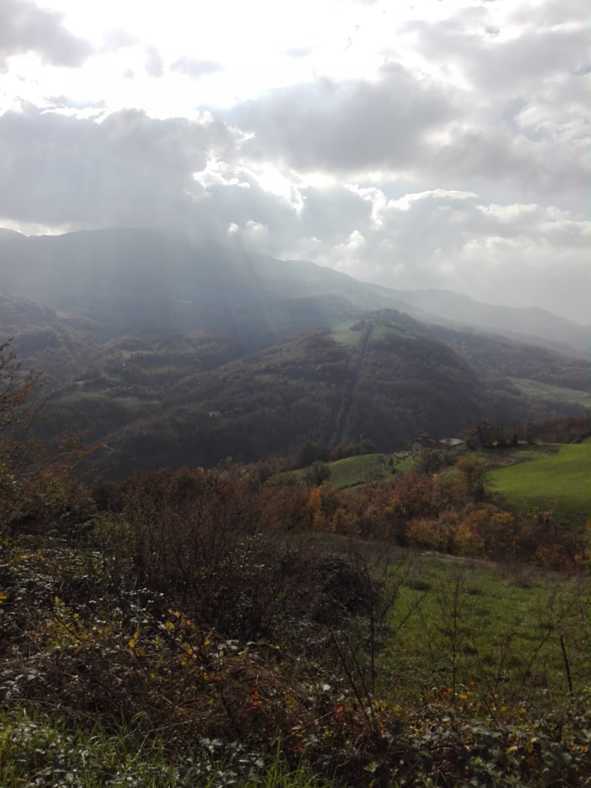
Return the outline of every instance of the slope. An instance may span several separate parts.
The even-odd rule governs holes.
[[[587,441],[577,445],[564,445],[556,448],[556,452],[542,453],[535,459],[496,469],[490,472],[487,477],[490,489],[506,498],[510,503],[520,508],[542,508],[572,515],[579,515],[584,519],[591,515],[591,442]]]
[[[91,318],[100,325],[103,340],[127,334],[156,336],[197,331],[222,334],[239,341],[245,349],[251,350],[306,330],[326,328],[363,310],[397,305],[398,299],[392,294],[377,294],[372,286],[357,282],[348,276],[310,264],[290,263],[247,254],[242,250],[153,230],[116,229],[72,233],[60,236],[27,237],[14,233],[0,234],[0,292],[13,297],[27,298],[60,310]]]
[[[544,344],[558,350],[582,353],[591,356],[591,325],[584,326],[557,316],[546,310],[538,308],[519,308],[494,305],[483,303],[464,295],[444,290],[416,290],[414,291],[397,291],[398,296],[412,308],[418,309],[429,315],[432,320],[442,321],[447,324],[468,325],[530,343],[536,342]]]
[[[591,329],[539,309],[521,309],[484,304],[463,295],[441,290],[398,291],[356,280],[344,274],[303,261],[283,261],[248,253],[234,244],[222,245],[161,230],[122,228],[69,233],[61,236],[28,237],[8,231],[0,232],[0,293],[30,299],[60,310],[92,318],[100,324],[105,338],[128,334],[190,333],[194,330],[221,333],[240,341],[244,349],[259,348],[306,330],[330,328],[336,321],[353,317],[356,313],[391,308],[407,313],[420,321],[458,328],[469,326],[568,353],[591,354]]]
[[[228,457],[242,461],[294,452],[310,439],[329,447],[343,441],[367,439],[381,452],[407,445],[418,433],[427,431],[442,437],[456,433],[479,418],[486,395],[475,373],[450,348],[423,334],[422,328],[405,316],[391,311],[365,318],[339,330],[300,337],[269,348],[247,358],[231,361],[210,371],[187,376],[172,388],[157,416],[137,421],[108,437],[110,452],[103,464],[118,475],[131,467],[155,467],[181,465],[212,465]]]

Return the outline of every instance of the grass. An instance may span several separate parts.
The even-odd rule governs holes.
[[[368,453],[368,454],[349,457],[326,464],[330,471],[330,477],[327,481],[333,487],[340,490],[371,482],[392,479],[394,470],[399,471],[409,470],[412,466],[412,458],[402,454],[387,455],[379,453]],[[304,480],[308,469],[304,468],[293,471],[285,472],[277,475],[273,480],[280,483],[290,478]]]
[[[396,700],[417,699],[439,687],[460,693],[473,688],[480,697],[496,703],[501,699],[506,703],[528,696],[550,705],[569,696],[563,645],[566,650],[574,691],[581,690],[591,682],[591,663],[588,658],[591,641],[591,618],[590,614],[591,584],[587,579],[570,579],[521,569],[512,574],[482,563],[422,558],[405,575],[391,619],[392,631],[383,659],[389,694]]]
[[[272,761],[265,763],[257,754],[238,748],[224,759],[216,749],[222,742],[207,739],[196,743],[194,750],[171,759],[166,749],[164,740],[138,740],[131,732],[123,731],[118,735],[108,735],[97,728],[93,733],[74,732],[60,721],[37,715],[30,715],[22,709],[17,714],[0,714],[0,784],[4,788],[32,785],[40,785],[57,788],[66,785],[89,788],[134,786],[138,788],[165,788],[175,786],[214,788],[230,785],[241,785],[245,788],[327,788],[331,783],[316,779],[306,767],[290,768],[278,752]]]
[[[357,348],[364,332],[351,330],[351,323],[349,322],[337,324],[331,332],[331,337],[338,343],[346,346],[350,348]]]
[[[546,508],[567,514],[591,515],[591,441],[576,445],[562,445],[557,452],[550,454],[542,454],[533,459],[493,470],[487,476],[489,491],[502,495],[510,504],[520,508]]]
[[[343,489],[372,481],[376,481],[392,475],[392,468],[388,466],[388,459],[386,455],[372,453],[342,459],[329,464],[330,474],[330,484],[337,489]]]
[[[528,379],[512,378],[512,381],[522,393],[531,398],[554,402],[570,403],[580,405],[587,408],[591,408],[591,393],[581,390],[564,387],[555,386]]]

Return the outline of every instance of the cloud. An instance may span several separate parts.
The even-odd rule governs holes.
[[[536,204],[490,204],[476,194],[438,189],[404,196],[396,200],[382,200],[372,227],[360,227],[339,244],[316,249],[317,259],[360,276],[396,288],[442,288],[468,292],[486,301],[519,305],[539,304],[584,322],[588,322],[588,295],[591,290],[591,270],[588,263],[588,251],[591,240],[591,220],[548,206]]]
[[[405,192],[397,180],[378,187],[360,182],[313,186],[299,176],[240,159],[236,134],[222,123],[205,117],[200,123],[179,119],[157,120],[132,109],[112,114],[98,122],[30,108],[25,112],[0,116],[0,217],[33,225],[97,227],[119,225],[172,227],[278,257],[307,259],[395,288],[439,287],[468,292],[490,302],[537,303],[586,321],[591,284],[588,251],[591,241],[591,220],[575,212],[539,202],[492,201],[475,191],[439,187]]]
[[[204,168],[213,151],[222,153],[233,146],[233,137],[224,125],[207,118],[200,122],[177,119],[156,120],[139,111],[126,110],[109,115],[100,122],[29,108],[23,113],[7,113],[0,117],[0,217],[30,222],[53,224],[67,223],[93,226],[174,222],[179,214],[185,215],[200,192],[192,174]]]
[[[70,33],[62,24],[62,16],[55,12],[44,10],[28,0],[3,0],[0,4],[0,67],[5,64],[7,57],[28,52],[35,52],[47,63],[60,66],[80,66],[92,52],[91,45]]]
[[[420,155],[426,133],[449,120],[453,114],[453,106],[449,96],[426,81],[420,81],[400,66],[394,65],[376,81],[362,80],[342,82],[326,80],[292,86],[274,91],[263,97],[237,106],[229,115],[231,121],[254,135],[244,152],[256,158],[281,160],[298,169],[349,171],[383,167],[404,169]]]
[[[434,25],[432,18],[406,25],[397,39],[395,60],[385,64],[371,76],[364,60],[361,77],[300,82],[257,95],[214,116],[202,109],[199,121],[171,117],[163,121],[131,108],[110,114],[81,89],[73,100],[68,83],[44,94],[57,97],[51,111],[29,108],[0,116],[0,217],[14,225],[47,226],[164,225],[213,236],[244,248],[281,257],[309,259],[391,287],[441,287],[468,292],[488,301],[538,303],[588,322],[590,222],[587,197],[591,175],[589,76],[591,45],[587,0],[517,0],[513,3],[467,3],[462,11],[436,6],[446,18]],[[102,73],[103,63],[119,75],[128,67],[137,77],[137,88],[122,95],[139,99],[145,81],[149,97],[167,93],[172,71],[195,80],[223,70],[223,63],[191,57],[179,50],[165,69],[158,49],[119,32],[104,44],[113,50],[93,59],[77,77]],[[80,64],[90,49],[63,28],[60,16],[14,0],[0,0],[0,62],[16,52],[37,51],[46,62]],[[283,49],[309,40],[292,38],[280,42],[288,75],[308,73],[307,46]],[[218,78],[234,93],[234,70]],[[176,97],[166,95],[162,112],[177,106]],[[361,13],[381,15],[385,5]],[[184,81],[194,109],[194,90]],[[144,70],[160,82],[141,79]],[[173,89],[184,82],[172,74]]]
[[[436,25],[428,22],[414,23],[411,28],[417,36],[417,47],[428,60],[455,67],[471,87],[463,93],[464,114],[448,126],[446,134],[436,141],[421,167],[422,171],[457,188],[469,188],[504,195],[504,199],[556,202],[573,207],[580,205],[591,178],[591,157],[589,153],[589,129],[591,114],[586,73],[591,57],[591,31],[581,2],[548,2],[536,7],[521,8],[521,27],[510,36],[492,38],[482,33],[489,16],[471,9]],[[561,20],[569,24],[545,25],[540,21],[555,22]]]
[[[172,70],[176,71],[189,77],[197,79],[210,74],[217,73],[223,70],[223,66],[219,63],[213,61],[196,59],[184,56],[176,61],[172,66]]]
[[[132,46],[137,43],[137,38],[128,31],[121,28],[111,28],[103,34],[104,48],[107,51],[114,51]]]
[[[293,47],[286,50],[286,55],[291,58],[299,59],[308,57],[312,53],[313,49],[310,47]]]
[[[584,25],[588,25],[589,15],[589,5],[587,0],[545,0],[540,4],[533,5],[529,3],[520,5],[513,15],[514,20],[524,24],[540,26],[542,25],[549,26],[563,25],[567,23],[578,22]]]
[[[155,78],[159,78],[163,76],[164,70],[163,60],[158,51],[155,47],[148,47],[145,52],[145,68],[148,75]]]
[[[530,87],[535,95],[544,86],[544,80],[563,75],[572,75],[584,64],[588,62],[591,42],[591,29],[582,26],[534,27],[529,26],[516,35],[509,38],[487,35],[483,24],[474,25],[470,15],[465,13],[451,18],[444,23],[435,24],[427,22],[415,23],[409,28],[418,34],[418,47],[429,57],[438,62],[457,65],[470,83],[495,95],[504,92],[514,93]]]
[[[472,6],[438,23],[414,22],[405,29],[414,36],[416,49],[430,66],[430,79],[392,62],[383,65],[376,79],[338,81],[326,79],[284,87],[239,105],[227,114],[230,121],[252,135],[243,148],[243,155],[255,161],[270,161],[301,171],[326,172],[363,181],[363,177],[405,177],[419,186],[478,191],[492,200],[550,202],[575,209],[585,197],[591,177],[591,157],[588,131],[591,121],[587,71],[591,62],[591,27],[578,24],[536,27],[529,23],[513,30],[511,36],[488,34],[493,18],[485,6]],[[583,8],[572,0],[565,5],[565,19],[573,20]],[[557,2],[535,7],[544,17],[558,10]]]

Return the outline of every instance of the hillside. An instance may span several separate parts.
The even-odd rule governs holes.
[[[71,431],[105,445],[95,459],[109,475],[121,475],[133,469],[187,464],[212,465],[229,457],[247,462],[274,454],[292,454],[310,440],[330,448],[363,438],[385,453],[406,446],[422,431],[449,438],[481,418],[508,424],[584,413],[591,390],[591,361],[476,328],[460,328],[420,310],[434,299],[408,306],[403,294],[361,282],[343,274],[308,263],[280,261],[163,232],[121,229],[32,238],[4,231],[0,241],[0,335],[15,337],[15,350],[25,364],[47,372],[47,404],[37,427],[38,436],[51,439]]]
[[[106,447],[95,457],[107,475],[120,475],[139,468],[169,467],[188,464],[209,466],[230,457],[243,462],[278,454],[293,454],[310,440],[329,448],[365,439],[385,453],[405,447],[424,431],[436,437],[452,437],[484,418],[503,423],[524,423],[564,415],[581,415],[591,389],[591,365],[538,348],[475,333],[437,332],[399,312],[387,311],[368,313],[364,318],[341,322],[331,331],[308,333],[248,354],[237,341],[207,334],[177,335],[161,339],[125,337],[100,344],[90,363],[82,364],[74,378],[55,387],[38,426],[40,437],[51,438],[65,431],[79,432],[89,440],[101,439]],[[558,380],[569,382],[572,389],[552,386]]]
[[[108,468],[123,471],[133,459],[135,466],[146,468],[184,464],[212,465],[228,457],[241,461],[250,461],[274,454],[294,452],[310,439],[328,447],[364,438],[374,444],[379,452],[406,445],[418,432],[430,431],[443,437],[458,431],[481,416],[480,404],[485,394],[474,372],[448,347],[423,335],[408,317],[389,312],[349,324],[333,332],[308,335],[279,344],[242,359],[232,360],[208,371],[199,371],[171,384],[160,407],[150,417],[145,410],[122,430],[105,436],[109,447]],[[100,396],[99,382],[88,389]],[[108,380],[101,394],[108,398]]]
[[[417,290],[413,291],[398,291],[398,295],[409,307],[421,310],[435,321],[458,326],[470,326],[503,335],[523,342],[543,344],[563,352],[576,352],[587,356],[591,356],[591,325],[584,326],[557,316],[546,310],[538,308],[519,308],[487,304],[458,293],[442,290]]]
[[[240,250],[188,239],[168,233],[145,230],[119,229],[74,233],[58,236],[26,237],[12,232],[0,235],[0,292],[13,297],[26,298],[65,312],[96,320],[101,338],[108,339],[127,334],[157,336],[198,331],[224,335],[240,342],[244,349],[252,349],[307,330],[325,328],[362,310],[396,306],[399,302],[395,295],[356,281],[348,276],[310,264],[290,263],[245,254]]]
[[[503,496],[509,503],[522,509],[535,508],[552,510],[566,515],[569,522],[578,519],[586,520],[591,513],[591,441],[575,445],[553,446],[551,451],[539,451],[536,456],[526,458],[521,462],[504,467],[497,468],[488,475],[488,481],[491,491]]]
[[[125,334],[189,333],[195,330],[220,333],[240,341],[245,349],[263,346],[305,330],[324,329],[359,312],[393,308],[424,322],[463,330],[466,326],[503,335],[517,341],[545,346],[560,352],[582,355],[591,354],[591,329],[539,309],[521,309],[484,304],[459,294],[438,290],[398,291],[360,281],[339,272],[303,261],[284,261],[247,253],[240,248],[162,231],[143,229],[107,229],[72,233],[59,236],[26,236],[7,231],[0,232],[0,294],[30,299],[56,309],[96,320],[105,339]]]
[[[49,385],[55,386],[67,379],[75,377],[81,368],[86,368],[99,353],[99,344],[96,339],[96,324],[89,320],[77,318],[63,313],[59,314],[54,310],[48,307],[23,298],[16,298],[0,295],[0,338],[4,341],[9,338],[13,339],[13,350],[23,364],[43,372]]]

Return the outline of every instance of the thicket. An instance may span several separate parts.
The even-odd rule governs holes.
[[[585,525],[584,520],[564,522],[564,517],[551,511],[513,511],[497,500],[486,495],[483,476],[488,465],[478,454],[465,454],[445,465],[436,452],[427,451],[417,464],[420,469],[398,474],[391,480],[364,485],[354,490],[336,491],[314,465],[304,479],[304,484],[275,484],[260,491],[261,518],[265,527],[303,528],[363,539],[376,540],[398,546],[434,551],[472,558],[483,558],[503,562],[529,562],[550,569],[576,572],[587,567],[590,557],[591,522]]]
[[[563,706],[541,714],[527,687],[510,703],[503,701],[503,685],[466,684],[462,670],[466,639],[461,592],[447,585],[442,647],[437,659],[446,668],[420,700],[408,701],[408,687],[396,686],[396,664],[388,669],[383,650],[409,618],[399,607],[401,589],[421,582],[403,566],[380,575],[364,561],[324,555],[316,544],[297,547],[255,526],[261,493],[249,481],[225,472],[184,471],[140,477],[74,505],[68,489],[47,521],[29,522],[1,538],[0,691],[6,714],[0,723],[0,776],[6,786],[35,778],[47,785],[192,785],[316,785],[323,779],[334,785],[519,785],[581,784],[591,774],[588,751],[591,729],[586,696],[565,692]]]

